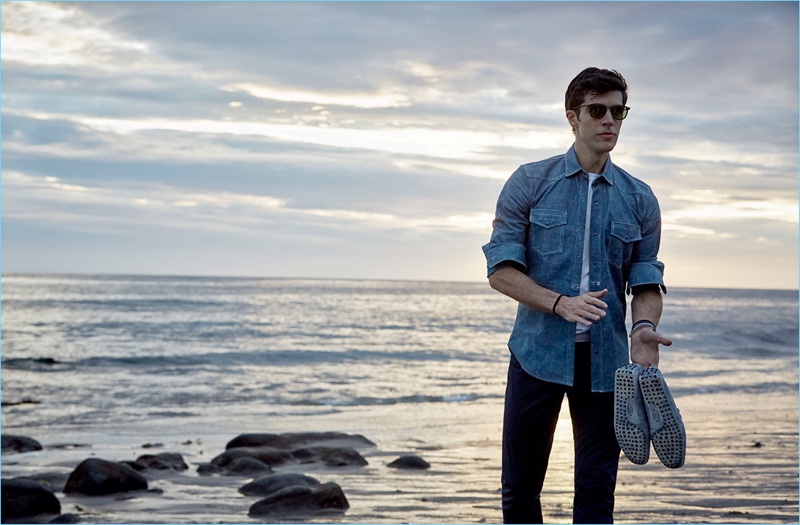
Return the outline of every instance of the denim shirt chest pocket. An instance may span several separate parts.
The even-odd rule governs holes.
[[[534,250],[542,255],[551,255],[563,252],[564,248],[564,239],[567,222],[567,212],[562,210],[532,209],[530,213],[531,233],[531,244]]]
[[[609,263],[619,268],[627,265],[630,261],[634,244],[642,239],[640,226],[637,224],[630,224],[616,221],[612,221],[607,239],[607,255]]]

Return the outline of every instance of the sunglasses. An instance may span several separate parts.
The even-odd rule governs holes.
[[[588,107],[589,115],[594,119],[599,119],[603,118],[608,110],[610,110],[612,117],[616,120],[621,120],[625,119],[630,108],[623,105],[606,106],[598,103],[582,105],[572,109],[578,109],[584,107]]]

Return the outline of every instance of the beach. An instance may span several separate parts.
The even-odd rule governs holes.
[[[346,512],[272,518],[268,522],[363,523],[500,523],[500,449],[503,396],[512,304],[480,284],[449,283],[351,282],[120,277],[3,276],[3,433],[31,436],[43,445],[43,451],[3,454],[3,478],[51,473],[67,476],[85,457],[122,461],[160,452],[180,452],[189,470],[146,472],[150,492],[98,497],[57,494],[64,513],[78,514],[84,523],[259,523],[246,513],[256,499],[237,492],[250,477],[198,475],[196,468],[224,451],[226,443],[241,433],[336,432],[363,435],[376,446],[358,448],[367,466],[330,467],[297,463],[274,468],[276,472],[300,472],[341,486],[350,505]],[[686,465],[676,471],[663,466],[653,452],[647,466],[634,465],[621,456],[616,508],[617,523],[797,523],[798,514],[797,292],[678,290],[667,293],[662,328],[676,343],[662,352],[661,369],[679,406],[688,435]],[[565,402],[542,498],[546,522],[571,522],[572,440]],[[420,456],[432,466],[425,470],[397,470],[387,465],[406,453]]]
[[[310,425],[308,420],[284,421],[284,430],[301,428],[359,430],[376,441],[376,448],[361,451],[370,464],[366,467],[326,468],[295,466],[275,471],[301,471],[322,480],[338,482],[346,494],[351,507],[343,515],[306,516],[302,521],[346,523],[500,523],[499,478],[500,424],[501,402],[464,404],[428,414],[431,420],[422,422],[411,406],[394,406],[380,410],[380,414],[349,413]],[[647,466],[637,466],[621,458],[615,519],[619,523],[795,523],[797,519],[797,406],[775,396],[766,395],[737,400],[722,395],[716,401],[727,410],[693,402],[689,397],[679,400],[688,435],[686,467],[673,471],[660,464],[654,454]],[[149,486],[162,489],[162,494],[147,494],[133,498],[61,496],[62,512],[78,513],[88,523],[250,523],[246,510],[256,499],[243,496],[236,491],[250,479],[231,477],[201,477],[191,470],[184,473],[155,474]],[[45,451],[4,456],[3,476],[56,471],[67,472],[82,459],[93,455],[121,460],[155,452],[136,443],[137,434],[94,436],[95,443],[88,443],[85,436],[74,436],[86,447],[64,449],[45,446]],[[568,417],[562,417],[542,500],[546,522],[571,523],[571,441]],[[165,446],[157,449],[180,451],[191,467],[222,451],[226,435],[194,436],[175,434],[154,437]],[[425,458],[433,467],[424,471],[399,471],[386,466],[393,458],[410,452]],[[405,433],[394,437],[386,434],[386,427]],[[51,445],[60,445],[57,437],[51,437]],[[456,428],[459,439],[452,439],[452,429]],[[420,425],[429,430],[419,435]]]

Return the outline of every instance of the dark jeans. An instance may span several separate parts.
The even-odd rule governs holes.
[[[613,523],[614,495],[620,451],[613,427],[614,393],[591,393],[591,364],[590,343],[576,343],[574,386],[570,387],[538,380],[526,373],[512,354],[506,392],[503,436],[502,497],[504,523],[543,523],[540,498],[560,409],[565,393],[568,398],[575,446],[575,490],[573,506],[573,523]]]

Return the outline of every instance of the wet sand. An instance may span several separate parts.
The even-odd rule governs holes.
[[[330,415],[288,418],[270,422],[269,432],[332,430],[363,434],[378,446],[360,450],[369,463],[366,467],[330,468],[300,465],[275,470],[300,472],[341,485],[351,506],[346,513],[268,521],[332,523],[500,523],[500,450],[502,399],[461,403],[354,408]],[[617,496],[617,523],[798,523],[798,396],[773,393],[755,394],[706,394],[677,397],[688,435],[686,466],[675,471],[662,466],[653,452],[649,464],[640,467],[621,457]],[[256,523],[246,512],[257,499],[236,492],[249,479],[229,476],[199,477],[195,469],[222,451],[226,442],[250,427],[228,433],[184,434],[174,427],[159,436],[120,432],[92,435],[37,436],[35,430],[26,434],[42,441],[45,451],[3,455],[3,477],[44,472],[69,472],[80,460],[92,456],[118,460],[134,459],[140,455],[165,451],[182,453],[191,470],[181,473],[149,474],[150,486],[164,492],[106,497],[73,497],[58,493],[63,513],[79,513],[84,523]],[[564,405],[542,500],[547,523],[571,523],[572,475],[572,445],[568,411]],[[412,453],[425,458],[433,467],[424,471],[397,470],[385,466],[400,455]],[[66,443],[83,443],[84,447],[58,447]],[[161,443],[156,448],[141,448],[145,444]]]

